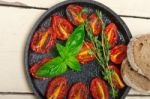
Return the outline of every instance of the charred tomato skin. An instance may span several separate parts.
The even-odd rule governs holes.
[[[118,34],[117,27],[115,24],[116,23],[111,23],[107,25],[105,29],[105,34],[106,32],[108,42],[110,43],[112,49],[114,47],[116,43],[118,38]]]
[[[48,52],[50,48],[52,48],[55,44],[56,38],[56,34],[54,33],[52,28],[50,26],[48,29],[43,32],[39,31],[36,31],[34,35],[33,36],[32,40],[31,41],[31,45],[30,45],[32,50],[37,53],[42,53],[43,54]]]
[[[107,66],[109,67],[109,69],[114,71],[114,75],[112,76],[113,80],[114,81],[112,81],[115,87],[119,89],[121,89],[125,87],[125,85],[122,79],[121,78],[121,74],[119,70],[116,66],[112,65]]]
[[[58,39],[63,40],[67,40],[68,38],[71,34],[73,30],[73,27],[69,21],[63,17],[58,15],[54,15],[56,16],[52,16],[52,27],[54,31],[54,33],[56,33]]]
[[[127,54],[127,46],[122,44],[116,46],[110,50],[110,58],[113,63],[117,64],[121,64],[124,59],[126,58]]]
[[[37,63],[33,64],[29,70],[30,74],[35,78],[40,79],[38,80],[43,80],[48,79],[44,77],[40,77],[36,75],[37,70],[44,64],[52,59],[53,58],[45,58],[43,59]]]
[[[64,99],[65,96],[67,92],[67,85],[68,81],[65,77],[59,76],[60,77],[56,77],[49,82],[46,93],[46,98],[49,99]]]
[[[90,49],[95,50],[95,49],[92,43],[90,42],[84,42],[80,51],[77,56],[77,58],[80,63],[84,64],[91,61],[95,58],[95,55],[93,54],[89,54],[89,51]]]
[[[88,95],[88,90],[85,84],[81,82],[77,82],[79,83],[75,83],[71,88],[69,92],[68,99],[87,99]]]
[[[109,99],[109,94],[107,86],[105,82],[103,81],[105,80],[100,79],[102,78],[97,77],[93,79],[92,80],[90,86],[90,90],[93,97],[93,99]]]
[[[92,31],[93,35],[99,35],[102,30],[102,23],[100,18],[99,20],[99,17],[94,13],[92,13],[88,18],[89,23],[87,27],[88,28],[86,29],[91,28],[93,32]]]
[[[83,9],[84,8],[78,5],[74,5],[72,4],[68,6],[66,10],[67,16],[70,21],[71,23],[72,21],[72,24],[76,25],[76,26],[81,24],[85,22],[84,21],[88,18],[88,15],[84,12],[82,12]]]

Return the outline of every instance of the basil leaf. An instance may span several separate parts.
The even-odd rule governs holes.
[[[67,71],[67,65],[72,69],[76,71],[81,71],[80,65],[78,61],[75,57],[76,55],[80,50],[82,46],[84,39],[84,24],[80,25],[79,25],[68,39],[65,47],[60,44],[56,44],[57,49],[60,55],[60,56],[53,59],[53,60],[46,63],[36,72],[37,76],[46,77],[52,76],[56,76],[64,73]]]
[[[66,45],[67,49],[68,47],[68,52],[72,55],[76,55],[80,50],[82,46],[84,38],[84,34],[85,36],[84,31],[84,24],[80,25],[76,28],[72,34],[68,39]]]
[[[66,57],[67,59],[68,54],[67,56],[68,52],[67,48],[62,45],[58,43],[57,42],[56,47],[61,57],[65,59]]]
[[[51,61],[48,62],[41,67],[36,73],[37,76],[43,77],[47,77],[60,75],[66,72],[67,70],[67,66],[61,57],[57,57],[55,58]]]
[[[81,71],[80,63],[78,61],[75,57],[68,57],[70,58],[65,61],[68,66],[72,69],[76,71]]]

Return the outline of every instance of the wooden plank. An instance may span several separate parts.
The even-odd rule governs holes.
[[[128,94],[129,95],[142,95],[149,96],[150,94],[146,93],[142,93],[137,91],[133,89],[131,89]]]
[[[124,99],[150,99],[149,95],[148,97],[140,96],[130,96],[132,97],[128,96]]]
[[[0,95],[0,99],[35,99],[37,98],[33,95]]]
[[[0,92],[32,92],[28,86],[27,82],[26,82],[24,70],[23,59],[23,53],[25,45],[26,40],[29,33],[33,25],[39,17],[45,11],[41,10],[29,9],[24,9],[4,7],[0,7],[1,18],[0,19],[0,44],[1,45],[0,48],[0,71],[1,81],[0,88]],[[133,35],[134,36],[138,34],[149,32],[150,30],[149,25],[150,27],[150,20],[142,19],[128,18],[124,18],[122,19],[126,22],[130,29]],[[134,91],[131,91],[130,94],[138,94]]]
[[[150,24],[150,20],[146,19],[142,19],[130,18],[123,18],[125,17],[121,18],[124,20],[131,32],[133,36],[144,34],[150,33],[150,27],[149,29]]]
[[[0,99],[35,99],[37,98],[33,95],[0,95]],[[150,96],[128,96],[124,99],[150,99]]]
[[[44,11],[42,10],[27,9],[23,9],[4,7],[0,7],[1,18],[0,19],[0,60],[0,71],[1,81],[0,88],[0,92],[5,92],[9,91],[11,92],[15,91],[20,92],[31,92],[29,89],[25,78],[23,60],[23,56],[26,39],[32,27],[35,22]]]
[[[129,0],[131,1],[125,0],[108,0],[110,1],[106,0],[94,0],[100,2],[104,4],[109,7],[117,13],[123,15],[138,16],[146,17],[150,17],[150,8],[149,3],[150,5],[150,0]],[[41,0],[43,1],[39,0],[20,0],[22,1],[18,0],[5,0],[5,2],[0,2],[2,4],[7,4],[5,3],[12,4],[10,3],[14,4],[18,4],[16,5],[20,4],[37,7],[41,7],[48,8],[53,5],[59,3],[57,2],[65,1],[63,0]]]

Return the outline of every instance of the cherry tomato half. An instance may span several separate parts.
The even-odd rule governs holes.
[[[125,87],[125,86],[121,78],[121,75],[117,67],[112,65],[110,65],[109,68],[110,69],[114,71],[114,75],[112,76],[113,80],[114,81],[112,81],[115,87],[119,89],[121,89]]]
[[[109,99],[109,94],[106,83],[101,79],[101,78],[98,77],[94,78],[91,82],[90,86],[90,90],[94,99]]]
[[[99,35],[100,31],[101,33],[102,27],[102,23],[98,16],[94,13],[92,14],[88,17],[89,24],[87,28],[91,28],[93,32],[94,35]]]
[[[84,12],[82,7],[78,5],[69,5],[66,10],[68,19],[75,25],[79,25],[83,23],[84,23],[84,22],[87,18],[87,14]]]
[[[118,35],[117,28],[115,24],[114,23],[110,23],[105,29],[105,32],[108,38],[107,37],[109,44],[110,42],[111,48],[115,45],[116,41],[117,43]]]
[[[81,82],[77,82],[79,83],[74,84],[69,92],[68,99],[87,99],[88,94],[88,90],[86,86],[86,85]]]
[[[47,99],[64,99],[65,96],[67,92],[67,86],[68,80],[64,77],[57,77],[53,79],[53,80],[49,82],[48,87],[46,94]]]
[[[52,27],[54,31],[54,33],[56,33],[58,39],[65,40],[67,40],[68,36],[69,37],[73,30],[73,28],[70,22],[61,16],[55,15],[57,16],[53,16],[52,19]]]
[[[52,28],[48,28],[45,32],[41,32],[39,31],[35,32],[35,33],[32,39],[31,44],[31,48],[34,52],[39,53],[47,53],[51,47],[53,47],[55,43],[56,39],[56,34],[54,33]]]
[[[89,52],[91,49],[94,50],[95,50],[95,49],[92,43],[90,42],[84,42],[82,47],[78,55],[77,56],[78,61],[83,64],[88,63],[86,62],[92,61],[95,57],[94,52],[93,54],[89,54]]]
[[[116,46],[112,49],[111,49],[110,53],[110,57],[111,61],[115,63],[116,64],[121,64],[124,59],[126,58],[127,46],[120,44],[122,45],[118,45]]]
[[[48,79],[44,77],[40,77],[36,75],[37,70],[44,64],[52,59],[50,58],[45,58],[43,59],[37,63],[33,64],[30,69],[29,71],[31,75],[35,78],[40,79],[38,80],[43,80]]]

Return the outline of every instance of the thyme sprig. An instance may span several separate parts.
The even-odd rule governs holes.
[[[82,18],[82,14],[84,13],[88,13],[88,9],[86,8],[84,8],[80,11],[82,12],[77,13],[78,17],[81,18]]]
[[[102,69],[102,74],[104,78],[109,84],[111,88],[111,92],[110,93],[113,98],[116,98],[118,96],[118,92],[113,83],[113,79],[112,76],[114,75],[114,71],[109,69],[108,65],[109,61],[109,53],[110,45],[107,39],[107,35],[104,32],[105,26],[106,26],[102,19],[102,13],[98,10],[96,10],[96,15],[98,16],[102,23],[102,30],[99,36],[95,36],[91,33],[93,32],[91,28],[87,28],[87,33],[90,40],[96,49],[96,51],[92,50],[92,48],[89,52],[89,54],[93,54],[95,52],[95,54],[94,54],[99,64],[102,67],[103,71]],[[85,22],[86,28],[88,25],[88,21]],[[100,36],[100,40],[99,38]]]

